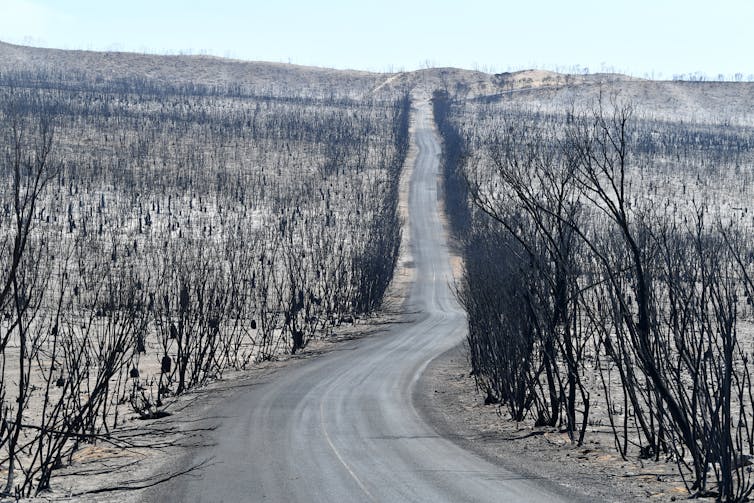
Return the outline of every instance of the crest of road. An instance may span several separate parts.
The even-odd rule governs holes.
[[[410,179],[408,203],[409,245],[414,271],[406,305],[407,319],[374,336],[341,343],[337,350],[284,369],[268,382],[241,389],[212,412],[218,423],[207,442],[210,446],[189,451],[180,463],[185,466],[210,457],[213,461],[189,476],[177,477],[143,494],[146,501],[227,502],[258,501],[287,502],[480,502],[573,501],[573,496],[542,480],[517,474],[465,449],[436,431],[420,412],[414,399],[421,374],[432,360],[462,342],[466,329],[465,314],[453,296],[450,257],[439,211],[438,196],[440,144],[433,126],[430,103],[425,99],[414,101],[412,140],[417,152]]]

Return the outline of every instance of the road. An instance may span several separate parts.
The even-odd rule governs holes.
[[[409,188],[410,251],[413,256],[415,279],[408,298],[409,321],[391,326],[385,333],[343,343],[337,350],[286,369],[269,382],[241,390],[214,413],[223,419],[210,439],[213,446],[188,453],[181,465],[212,456],[215,462],[195,476],[177,478],[148,492],[143,498],[150,501],[390,502],[417,501],[426,502],[546,501],[550,503],[572,500],[540,480],[525,478],[489,462],[439,435],[418,411],[412,398],[419,378],[430,361],[462,341],[465,329],[465,317],[450,289],[451,268],[444,230],[439,217],[438,199],[439,141],[431,125],[431,107],[422,101],[416,107],[414,140],[419,148]]]

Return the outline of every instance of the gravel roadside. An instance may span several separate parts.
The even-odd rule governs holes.
[[[591,501],[654,501],[661,502],[685,499],[689,497],[674,464],[648,462],[637,459],[622,460],[611,444],[605,441],[605,435],[588,435],[584,445],[579,447],[570,443],[566,434],[552,428],[535,428],[524,423],[516,423],[507,419],[506,411],[495,405],[484,405],[484,399],[476,391],[473,377],[469,377],[469,364],[462,344],[431,361],[419,382],[414,395],[415,405],[437,431],[463,447],[503,467],[529,477],[542,479],[543,483],[554,484],[584,495]]]

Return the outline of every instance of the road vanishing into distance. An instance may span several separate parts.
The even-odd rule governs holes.
[[[212,412],[219,422],[208,440],[213,446],[196,448],[176,464],[178,469],[211,457],[212,463],[189,476],[178,477],[155,487],[143,495],[144,501],[229,502],[254,501],[290,502],[478,502],[573,501],[573,495],[561,494],[550,484],[513,473],[478,456],[437,433],[418,411],[413,399],[421,373],[433,359],[460,343],[466,331],[465,315],[451,292],[451,268],[445,233],[439,216],[438,193],[440,144],[432,125],[430,104],[424,100],[415,103],[415,131],[412,140],[419,149],[410,181],[409,208],[410,249],[415,273],[407,304],[407,319],[388,327],[383,333],[339,344],[334,351],[279,371],[271,381],[242,388]]]

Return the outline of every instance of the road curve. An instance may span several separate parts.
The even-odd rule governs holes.
[[[411,400],[419,378],[429,362],[461,341],[466,328],[464,314],[452,295],[450,262],[438,206],[439,141],[432,126],[431,109],[427,101],[416,104],[414,141],[419,149],[410,182],[409,207],[410,249],[414,260],[415,278],[408,300],[409,321],[391,326],[385,333],[344,343],[332,352],[279,372],[272,381],[240,390],[213,413],[224,419],[210,437],[211,447],[189,452],[181,465],[212,456],[215,462],[195,476],[176,478],[149,491],[143,498],[148,501],[229,502],[252,501],[295,502],[408,502],[567,501],[573,499],[539,480],[525,478],[491,463],[439,435],[421,416]]]

